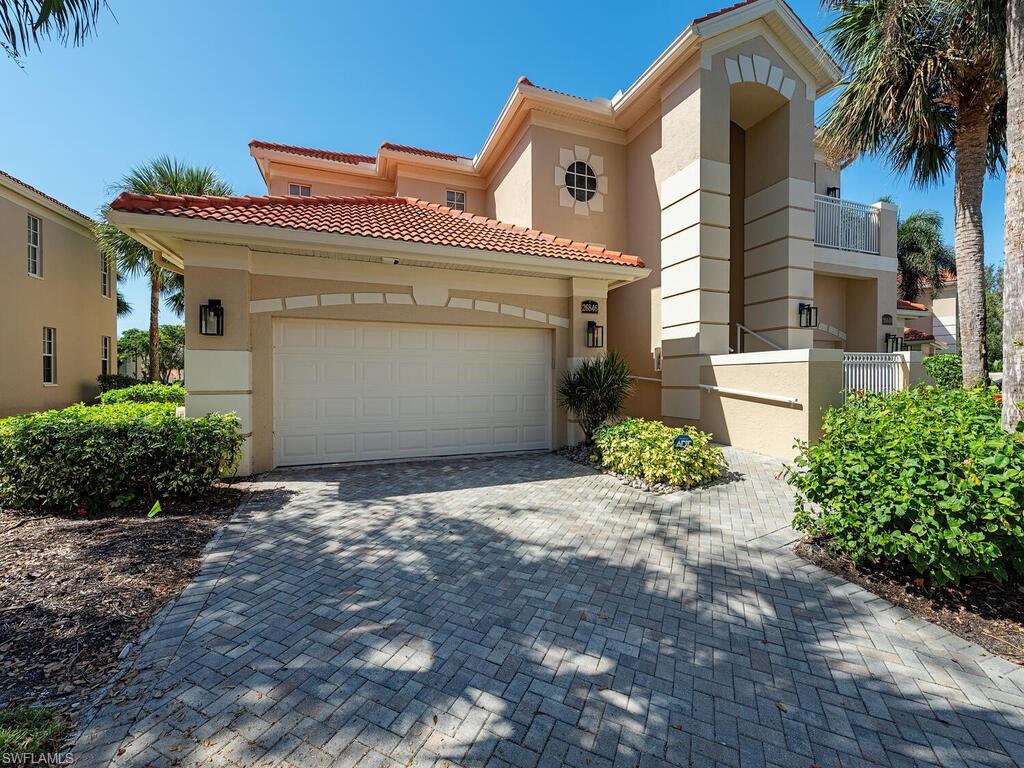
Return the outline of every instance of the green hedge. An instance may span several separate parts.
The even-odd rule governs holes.
[[[176,405],[184,405],[187,392],[185,388],[179,384],[165,384],[153,382],[155,383],[142,383],[123,388],[113,389],[102,393],[99,397],[101,404],[111,404],[131,402],[140,403],[172,403]]]
[[[113,389],[119,389],[133,386],[140,383],[138,379],[120,374],[104,374],[97,377],[97,381],[100,393],[103,393]]]
[[[927,372],[932,378],[937,386],[951,388],[963,388],[963,369],[961,356],[952,354],[940,354],[923,358],[923,363]]]
[[[620,474],[643,479],[650,483],[664,483],[688,488],[719,477],[726,467],[721,449],[709,445],[711,436],[692,427],[678,428],[668,426],[658,421],[630,418],[612,425],[606,425],[597,430],[594,441],[604,467]],[[674,447],[674,440],[680,433],[687,433],[693,440],[693,445],[679,450]]]
[[[860,395],[825,414],[822,438],[814,445],[801,444],[795,467],[787,468],[787,478],[797,491],[795,527],[803,532],[827,537],[831,552],[848,554],[855,561],[903,563],[941,584],[968,576],[987,573],[1004,580],[1012,573],[1024,576],[1024,434],[1011,435],[1000,429],[1000,408],[994,389],[949,389],[941,387],[926,387],[887,395]]]
[[[86,406],[80,404],[61,410],[15,416],[0,420],[0,508],[31,510],[68,511],[83,507],[92,513],[137,506],[142,503],[195,496],[235,469],[240,453],[239,419],[233,414],[212,414],[198,419],[176,418],[174,405],[169,403],[125,404]]]

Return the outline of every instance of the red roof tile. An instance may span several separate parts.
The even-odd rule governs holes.
[[[462,159],[471,160],[472,158],[462,155],[447,153],[426,149],[404,145],[396,144],[389,142],[383,142],[380,148],[405,153],[453,161]]]
[[[695,18],[692,22],[692,24],[698,24],[734,11],[758,1],[759,0],[745,0],[709,13],[701,17]]]
[[[897,302],[897,309],[902,310],[924,311],[928,311],[928,307],[925,305],[920,303],[899,299]]]
[[[110,204],[117,211],[304,230],[473,249],[642,267],[644,263],[638,258],[585,243],[498,221],[414,198],[392,197],[338,197],[232,196],[226,197],[122,194]]]
[[[49,195],[43,192],[37,188],[1,170],[0,175],[20,186],[40,196],[80,218],[84,219],[89,222],[92,222],[91,217],[87,216],[79,211]]]
[[[904,335],[903,337],[905,342],[913,342],[934,341],[935,339],[934,335],[923,332],[913,328],[905,327],[903,330]]]
[[[344,153],[298,146],[266,142],[252,139],[249,144],[250,148],[264,149],[302,156],[328,160],[350,164],[369,163],[376,163],[376,156],[348,153]]]

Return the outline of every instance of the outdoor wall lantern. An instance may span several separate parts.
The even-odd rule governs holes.
[[[818,308],[812,304],[802,303],[799,306],[799,326],[802,328],[814,328],[818,327]]]
[[[589,348],[602,348],[604,345],[604,327],[598,324],[594,321],[588,321],[586,328],[586,346]]]
[[[893,353],[902,351],[903,347],[903,338],[895,334],[887,333],[885,336],[885,348],[887,353]]]
[[[890,314],[883,314],[881,320],[883,326],[893,326],[893,316]]]
[[[208,336],[224,336],[224,310],[221,300],[217,299],[209,299],[207,303],[200,305],[199,324],[200,334]]]

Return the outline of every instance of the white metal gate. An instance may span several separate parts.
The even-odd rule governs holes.
[[[878,393],[886,393],[901,390],[903,386],[903,356],[897,353],[845,353],[843,366],[844,380],[844,391],[868,391]]]

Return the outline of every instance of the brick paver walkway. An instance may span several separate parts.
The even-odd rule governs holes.
[[[281,472],[261,484],[276,489],[246,506],[213,545],[198,579],[161,615],[121,693],[100,708],[76,743],[77,765],[236,765],[661,766],[1009,766],[1024,765],[1024,672],[792,555],[791,500],[773,461],[729,450],[737,480],[696,492],[658,498],[550,455]]]

